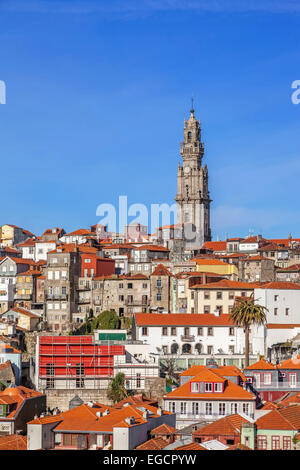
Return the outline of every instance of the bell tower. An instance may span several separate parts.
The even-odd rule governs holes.
[[[177,186],[177,193],[175,200],[177,203],[177,221],[180,225],[184,225],[185,240],[187,249],[197,249],[201,248],[204,242],[211,240],[210,220],[210,205],[211,201],[208,189],[208,172],[206,164],[202,167],[202,162],[204,154],[204,144],[201,140],[201,122],[195,118],[194,110],[192,106],[189,119],[184,121],[184,140],[180,144],[180,151],[182,158],[182,165],[178,163]]]

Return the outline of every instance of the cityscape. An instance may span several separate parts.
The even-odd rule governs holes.
[[[23,2],[13,0],[0,3],[0,35],[6,47],[0,49],[0,109],[2,189],[0,228],[0,450],[17,452],[14,456],[48,456],[78,455],[104,465],[191,465],[202,462],[198,451],[243,451],[255,456],[257,451],[300,451],[300,330],[299,119],[300,90],[299,69],[299,5],[296,0],[272,2],[183,0],[110,0],[70,0]]]

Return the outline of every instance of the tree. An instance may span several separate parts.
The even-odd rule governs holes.
[[[125,375],[120,372],[116,374],[116,375],[112,380],[107,391],[107,397],[115,403],[116,403],[128,396],[128,394],[125,385]]]
[[[102,312],[97,318],[97,327],[95,328],[104,329],[118,329],[120,321],[119,318],[114,310],[109,310]]]
[[[243,328],[245,332],[245,367],[249,366],[249,331],[251,325],[261,325],[266,323],[266,312],[269,310],[264,306],[262,306],[255,303],[253,293],[251,296],[245,300],[240,299],[235,307],[231,310],[230,318],[234,324]]]

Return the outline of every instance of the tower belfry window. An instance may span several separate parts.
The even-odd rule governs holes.
[[[192,136],[192,132],[189,131],[187,135],[188,141],[191,141]]]

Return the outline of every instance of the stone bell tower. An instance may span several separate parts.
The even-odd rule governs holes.
[[[202,167],[202,161],[204,153],[204,144],[201,140],[201,122],[196,119],[194,113],[194,109],[191,109],[189,119],[184,121],[184,141],[180,143],[180,148],[182,159],[182,165],[178,163],[177,188],[177,193],[175,200],[177,203],[177,222],[184,226],[184,230],[186,245],[186,249],[197,249],[201,248],[204,242],[211,240],[210,220],[210,205],[211,201],[208,188],[208,172],[206,164]]]

